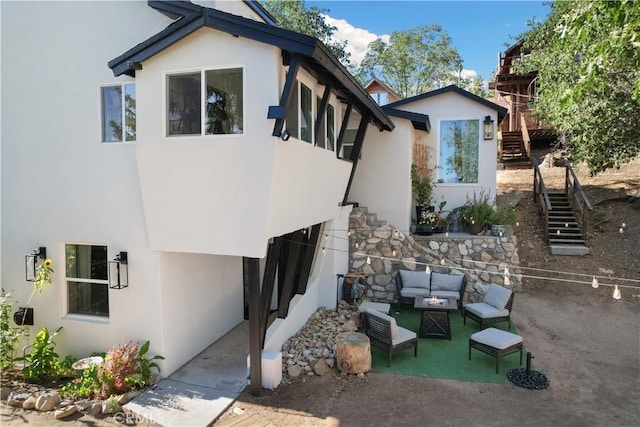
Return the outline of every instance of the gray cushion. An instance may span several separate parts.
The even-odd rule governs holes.
[[[497,308],[492,305],[482,302],[477,303],[473,303],[465,305],[464,308],[467,311],[471,312],[476,315],[480,318],[484,319],[500,317],[505,317],[509,315],[509,310],[505,309],[498,310]]]
[[[453,291],[459,291],[461,287],[464,275],[457,275],[445,274],[433,272],[431,275],[431,290],[434,291],[440,290]]]
[[[392,317],[376,310],[371,308],[367,309],[368,315],[373,315],[377,317],[385,320],[390,323],[391,333],[391,340],[398,339],[400,335],[396,320]]]
[[[424,288],[429,289],[430,279],[430,275],[423,271],[416,271],[400,270],[399,272],[401,276],[402,284],[403,287],[416,288]]]
[[[484,297],[483,302],[493,306],[497,309],[500,310],[504,309],[512,293],[513,292],[505,288],[496,284],[490,284],[487,292]]]
[[[494,348],[502,350],[520,343],[523,341],[521,336],[494,328],[488,328],[473,334],[469,337],[474,341]]]
[[[409,340],[414,339],[417,337],[417,333],[402,327],[398,327],[399,334],[397,338],[392,338],[392,345],[396,346]]]
[[[429,289],[421,288],[409,288],[403,287],[401,290],[401,296],[409,298],[414,297],[420,296],[421,297],[426,297],[430,296],[430,292]]]

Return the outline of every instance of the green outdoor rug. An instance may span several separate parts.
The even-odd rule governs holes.
[[[500,358],[500,374],[495,374],[495,358],[472,348],[472,360],[468,360],[468,347],[469,337],[474,333],[480,331],[480,324],[468,318],[465,326],[460,311],[450,312],[450,317],[452,340],[436,338],[419,338],[418,347],[418,356],[414,358],[414,348],[393,354],[390,368],[387,365],[388,357],[386,352],[371,346],[372,358],[372,372],[384,372],[438,378],[480,382],[503,383],[510,383],[505,375],[512,368],[526,367],[526,347],[523,351],[523,365],[519,365],[519,352]],[[392,305],[390,315],[394,317],[399,325],[412,331],[419,331],[421,313],[408,306],[402,306]],[[507,331],[507,322],[501,322],[490,326]],[[513,324],[510,332],[518,334]]]

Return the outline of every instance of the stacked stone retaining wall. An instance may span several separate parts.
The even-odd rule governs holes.
[[[518,289],[521,285],[521,277],[518,270],[519,262],[516,243],[516,237],[512,235],[500,237],[487,235],[477,236],[463,233],[449,234],[442,233],[429,236],[413,236],[402,232],[393,226],[377,221],[375,214],[368,213],[368,208],[353,208],[349,221],[350,271],[367,274],[367,293],[364,299],[385,302],[398,302],[396,279],[399,270],[425,270],[428,263],[432,271],[467,275],[468,282],[463,303],[479,301],[486,291],[488,284],[495,283],[510,289]],[[505,269],[508,269],[508,283],[505,283]]]

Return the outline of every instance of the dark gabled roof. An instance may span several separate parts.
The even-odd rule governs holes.
[[[259,1],[255,0],[243,0],[245,3],[269,25],[276,26],[277,22],[276,20]]]
[[[449,85],[449,86],[418,95],[395,102],[386,105],[385,107],[395,108],[399,106],[405,105],[435,96],[450,92],[453,92],[486,106],[496,111],[498,115],[498,122],[501,122],[508,110],[505,108],[493,102],[474,94],[454,85]]]
[[[393,130],[394,124],[357,81],[332,54],[325,45],[316,38],[217,10],[196,5],[189,2],[175,1],[149,1],[149,6],[170,17],[174,16],[179,18],[165,29],[130,49],[107,63],[116,77],[123,74],[135,76],[136,69],[140,69],[140,64],[200,28],[206,27],[226,32],[235,36],[247,38],[278,47],[291,56],[298,56],[305,68],[324,84],[329,85],[347,102],[354,104],[359,110],[371,112],[372,120],[380,130]]]
[[[431,128],[430,120],[428,115],[424,114],[391,108],[387,105],[382,107],[383,111],[390,116],[395,117],[406,119],[411,121],[414,128],[420,130],[426,131],[428,133],[430,132]]]

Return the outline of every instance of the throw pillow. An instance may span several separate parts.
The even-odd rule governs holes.
[[[417,271],[401,270],[399,271],[401,278],[403,287],[418,288],[422,288],[429,289],[430,283],[430,275],[423,271]]]
[[[484,302],[493,306],[499,310],[503,310],[509,299],[511,297],[512,291],[505,288],[496,284],[490,284],[487,292],[484,297],[483,302]]]
[[[459,291],[461,287],[463,279],[463,275],[444,274],[433,272],[431,279],[431,290],[434,291],[438,290],[455,291]]]

